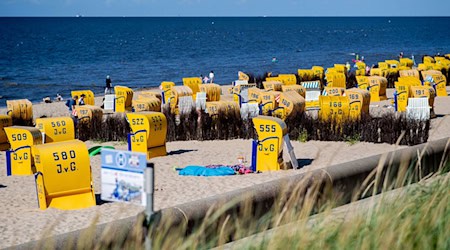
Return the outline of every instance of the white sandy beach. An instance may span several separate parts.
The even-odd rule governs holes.
[[[333,142],[311,141],[304,143],[293,141],[292,144],[297,158],[312,162],[298,170],[289,170],[256,174],[240,175],[220,177],[202,177],[180,176],[173,168],[195,165],[224,164],[228,165],[237,164],[237,158],[244,155],[248,162],[251,158],[251,140],[238,140],[224,141],[195,141],[171,142],[167,143],[167,156],[151,159],[155,164],[155,209],[158,210],[234,190],[303,172],[391,151],[399,147],[393,145],[368,143],[362,142],[351,145],[345,142]],[[86,209],[67,211],[55,209],[40,210],[38,207],[34,176],[6,176],[5,152],[0,152],[0,248],[12,246],[47,236],[64,233],[88,227],[93,223],[103,223],[136,215],[144,209],[140,206],[121,203],[107,203]],[[432,120],[432,127],[430,133],[429,141],[450,137],[450,97],[437,97],[435,101],[435,113],[439,116]],[[33,108],[35,118],[42,116],[61,116],[69,114],[63,101],[49,104],[35,104]],[[101,189],[101,182],[100,178],[101,160],[99,155],[91,158],[92,173],[95,193],[100,195]],[[372,104],[371,112],[376,112],[382,109],[390,110],[384,105],[390,105],[390,100]],[[127,150],[127,145],[123,142],[109,142],[101,145],[113,145],[116,149]],[[86,144],[88,148],[100,144],[88,141]],[[102,97],[96,97],[96,105],[100,106]],[[392,90],[388,90],[388,97],[392,97]],[[5,114],[6,110],[2,108],[0,113]]]

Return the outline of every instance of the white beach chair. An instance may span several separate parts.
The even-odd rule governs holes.
[[[115,102],[115,94],[108,94],[106,96],[105,94],[104,104],[103,102],[104,106],[104,110],[114,110]]]
[[[321,95],[320,86],[320,82],[318,81],[310,81],[306,82],[301,82],[301,85],[304,87],[306,91],[305,96],[306,108],[307,110],[314,109],[318,109],[319,107],[319,96]]]
[[[198,109],[205,110],[206,108],[206,103],[207,99],[206,94],[205,92],[197,92],[196,95],[196,108]]]
[[[406,108],[406,114],[408,119],[415,120],[429,120],[430,118],[430,108],[428,98],[408,98],[408,105]]]
[[[259,105],[256,103],[243,103],[240,109],[241,117],[244,120],[250,119],[259,115]]]
[[[248,81],[246,80],[238,80],[234,81],[234,86],[237,86],[243,84],[248,84]]]
[[[248,94],[248,88],[243,88],[241,91],[240,95],[241,97],[241,103],[247,103],[249,101]]]
[[[180,114],[189,114],[195,106],[192,96],[181,96],[183,97],[179,97],[178,103],[178,107]]]

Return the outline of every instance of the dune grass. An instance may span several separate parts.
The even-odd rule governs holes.
[[[192,230],[186,230],[186,224],[175,227],[159,227],[151,232],[154,249],[206,249],[214,247],[230,249],[450,249],[450,174],[446,174],[450,168],[450,163],[446,161],[435,174],[424,178],[417,184],[407,186],[400,191],[396,190],[400,195],[388,197],[389,191],[404,184],[415,182],[415,178],[399,170],[396,178],[389,180],[380,175],[384,170],[375,171],[370,181],[356,190],[352,200],[356,200],[369,194],[376,195],[377,186],[383,190],[381,194],[366,199],[376,198],[369,208],[358,210],[343,220],[335,219],[333,209],[343,204],[343,197],[337,193],[324,191],[324,186],[319,183],[298,183],[296,189],[279,196],[270,207],[255,219],[255,211],[265,209],[260,207],[254,207],[250,200],[242,202],[223,204],[210,209],[204,220]],[[276,230],[270,234],[265,234],[257,240],[246,238],[257,232],[262,232],[282,225],[282,230]],[[245,238],[236,245],[222,245],[228,242]],[[230,207],[239,207],[231,214]],[[311,224],[311,215],[315,216]],[[422,168],[418,164],[415,168]]]
[[[335,220],[333,209],[342,204],[341,197],[337,196],[324,197],[323,186],[319,185],[308,186],[301,183],[290,195],[278,197],[271,208],[266,211],[259,219],[254,219],[255,209],[249,200],[242,202],[223,204],[211,209],[202,222],[192,230],[186,230],[186,225],[181,224],[174,227],[165,225],[150,230],[154,249],[207,249],[215,247],[227,249],[450,249],[450,174],[444,175],[435,175],[423,182],[404,188],[399,195],[392,198],[384,198],[384,192],[377,196],[377,200],[367,209],[349,216],[345,220],[339,219]],[[256,238],[246,238],[257,232],[262,232],[279,226],[283,226],[269,234],[264,233],[262,237]],[[385,191],[392,190],[394,183],[389,187],[384,183],[378,183],[377,178],[366,187],[381,185]],[[222,245],[232,241],[241,239],[238,245]],[[238,210],[230,214],[229,209],[237,205]],[[448,171],[448,164],[438,172]],[[311,222],[310,216],[315,214],[314,221]],[[137,247],[142,245],[131,244]]]
[[[279,230],[255,244],[248,241],[244,248],[251,249],[450,249],[450,176],[448,175],[428,185],[419,185],[406,191],[403,196],[395,200],[381,200],[364,213],[356,215],[352,218],[343,221],[339,220],[334,221],[329,218],[333,215],[329,210],[320,215],[312,226],[307,220],[292,224],[288,230]]]

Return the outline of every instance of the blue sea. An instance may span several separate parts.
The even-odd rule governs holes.
[[[309,68],[314,65],[329,67],[336,63],[345,63],[354,59],[355,52],[364,57],[369,65],[388,59],[395,59],[401,51],[408,57],[414,55],[418,64],[424,54],[450,53],[450,17],[444,17],[248,17],[171,17],[163,18],[141,17],[115,17],[107,18],[85,17],[56,17],[52,18],[36,17],[1,17],[0,22],[0,97],[0,106],[4,106],[7,99],[27,98],[34,102],[41,101],[44,96],[55,97],[58,92],[66,98],[70,96],[70,90],[90,89],[97,93],[103,93],[106,75],[110,75],[114,85],[123,85],[135,88],[158,86],[162,81],[173,81],[180,85],[183,77],[206,75],[213,69],[218,84],[228,84],[237,79],[237,71],[243,71],[259,75],[265,72],[282,73],[296,73],[298,68]],[[276,63],[272,62],[273,57],[277,58]]]

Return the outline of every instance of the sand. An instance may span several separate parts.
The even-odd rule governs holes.
[[[251,159],[251,140],[230,140],[228,141],[204,141],[170,142],[166,144],[169,155],[152,159],[155,164],[155,210],[170,207],[276,179],[336,164],[350,161],[394,150],[401,147],[387,144],[361,143],[351,144],[344,142],[333,142],[311,141],[304,143],[293,141],[292,144],[297,158],[306,165],[298,170],[289,170],[256,174],[228,176],[224,177],[201,177],[179,176],[173,168],[194,165],[224,164],[229,165],[238,163],[237,157],[244,156],[247,160]],[[0,248],[12,246],[52,235],[60,234],[88,227],[94,223],[104,223],[136,215],[145,209],[137,205],[121,203],[106,203],[85,209],[66,211],[55,209],[40,210],[38,207],[34,176],[6,176],[5,152],[0,152]],[[450,137],[450,101],[450,97],[438,97],[435,101],[435,110],[438,117],[432,120],[432,126],[429,140],[435,140]],[[61,116],[69,114],[63,102],[46,104],[34,104],[33,110],[35,118],[43,115],[50,116]],[[101,194],[101,181],[100,177],[101,161],[100,156],[93,156],[91,160],[92,172],[95,194]],[[384,112],[391,112],[390,101],[371,104],[371,113]],[[100,145],[113,145],[116,149],[127,150],[127,145],[123,142],[108,142]],[[101,144],[88,141],[85,145],[89,147]],[[96,105],[101,105],[101,97],[96,97]],[[392,91],[388,90],[388,97],[392,97]],[[6,112],[3,107],[0,111],[1,115]]]

